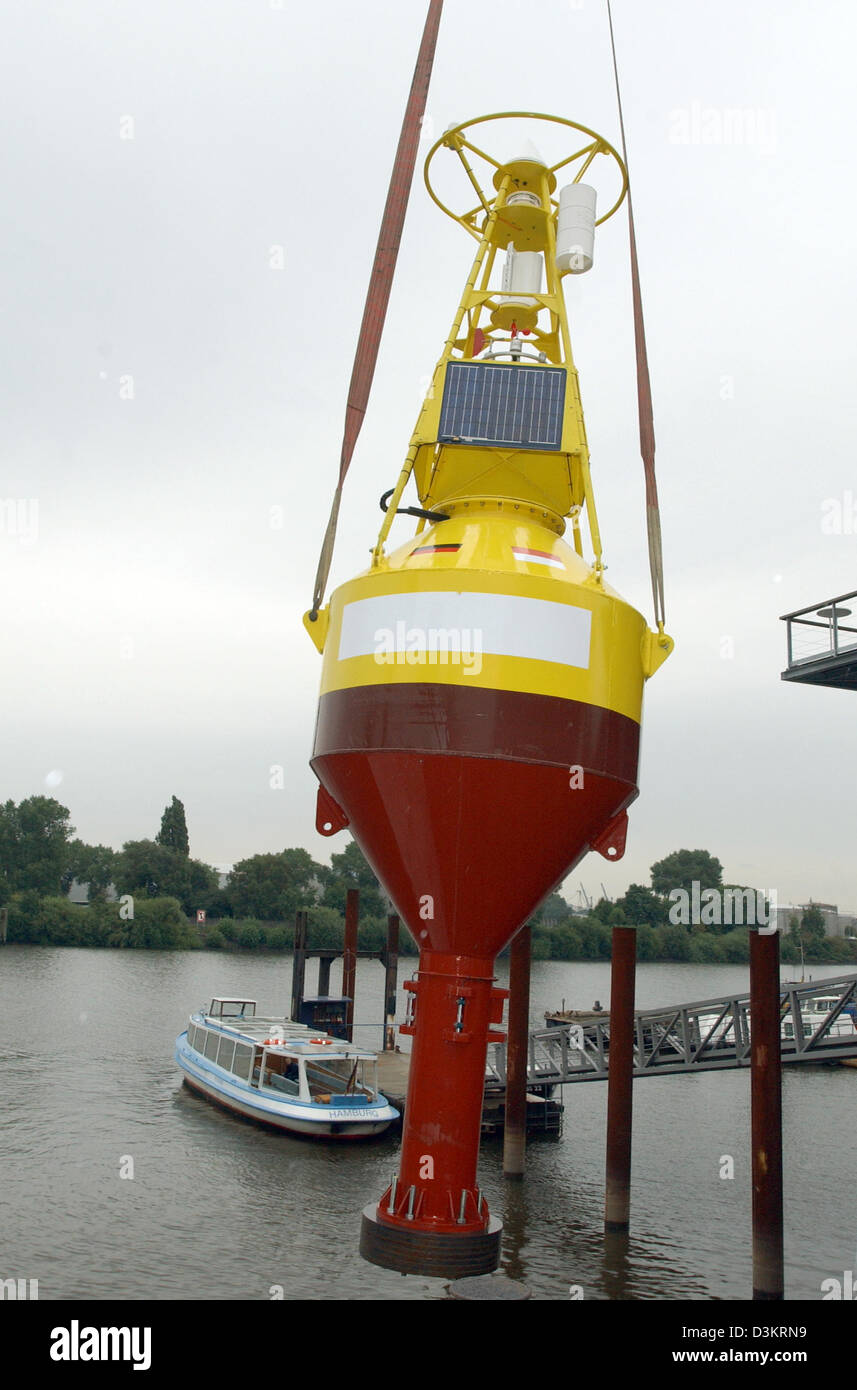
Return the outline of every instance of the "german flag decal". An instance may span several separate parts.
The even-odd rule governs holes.
[[[541,564],[557,568],[566,568],[561,558],[549,552],[517,546],[513,546],[512,551],[517,558],[526,562]]]
[[[416,548],[410,555],[453,553],[457,552],[461,547],[460,543],[445,543],[447,544],[428,545]]]

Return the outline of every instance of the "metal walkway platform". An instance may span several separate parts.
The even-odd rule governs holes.
[[[857,690],[857,627],[842,622],[853,615],[854,608],[844,606],[846,602],[857,600],[857,590],[783,616],[781,620],[787,623],[788,666],[781,676],[781,680]]]
[[[635,1077],[749,1067],[751,1026],[749,994],[736,994],[668,1008],[636,1012]],[[857,973],[814,982],[784,984],[781,996],[782,1064],[822,1064],[857,1058]],[[606,1080],[608,1074],[610,1026],[608,1013],[594,1020],[590,1013],[582,1024],[572,1021],[532,1032],[529,1038],[528,1089],[535,1092],[578,1081]],[[506,1044],[489,1045],[486,1070],[486,1090],[506,1087]]]

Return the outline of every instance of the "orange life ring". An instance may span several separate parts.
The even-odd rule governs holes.
[[[326,1046],[331,1045],[333,1040],[329,1038],[310,1038],[309,1040],[310,1044]]]

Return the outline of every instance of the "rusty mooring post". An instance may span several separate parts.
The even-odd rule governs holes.
[[[525,1169],[527,1068],[528,1064],[531,928],[526,924],[512,940],[510,954],[508,1021],[503,1161],[504,1177],[522,1179]]]
[[[359,889],[348,889],[346,894],[344,951],[343,955],[342,992],[350,1000],[346,1006],[346,1032],[348,1040],[353,1041],[354,1001],[356,982],[356,971],[359,913]]]
[[[293,961],[292,972],[291,1019],[299,1022],[304,993],[307,943],[308,935],[308,915],[306,910],[299,909],[295,916]]]
[[[784,1296],[781,1069],[781,1024],[780,1019],[779,936],[777,931],[766,933],[750,929],[751,1117],[752,1183],[753,1300],[782,1300]]]
[[[395,1051],[395,1023],[399,935],[399,918],[397,914],[389,914],[387,918],[387,938],[383,961],[385,969],[384,1004],[385,1015],[384,1020],[384,1051]]]
[[[632,1135],[632,1098],[634,1055],[634,1017],[636,933],[634,928],[614,927],[612,931],[611,997],[609,1027],[608,1099],[606,1161],[605,1232],[627,1231],[629,1226]]]

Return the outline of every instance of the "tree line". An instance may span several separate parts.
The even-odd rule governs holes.
[[[185,808],[174,795],[153,838],[126,842],[119,851],[77,839],[69,810],[53,798],[34,796],[17,805],[10,800],[0,806],[0,909],[7,908],[9,940],[45,944],[179,948],[284,949],[292,944],[295,912],[304,908],[308,913],[311,947],[338,947],[342,944],[346,893],[353,888],[360,889],[360,949],[379,950],[386,939],[386,917],[391,908],[378,881],[355,842],[331,856],[330,866],[319,863],[302,847],[255,855],[235,864],[222,885],[218,870],[191,856]],[[88,886],[88,905],[69,902],[68,892],[75,881]],[[414,949],[405,930],[399,941],[403,952]],[[205,926],[197,928],[196,912],[205,911]]]
[[[346,891],[360,889],[360,948],[376,950],[383,946],[391,903],[354,840],[323,866],[301,847],[254,855],[235,864],[223,883],[216,869],[192,857],[184,805],[173,795],[154,838],[126,842],[120,851],[78,840],[67,808],[52,798],[39,796],[0,805],[0,908],[7,907],[9,940],[52,944],[146,948],[287,949],[292,943],[295,911],[308,911],[311,947],[338,947],[342,944]],[[639,960],[742,963],[750,958],[747,927],[680,925],[670,919],[670,893],[679,888],[725,889],[721,862],[705,850],[678,850],[650,867],[651,886],[634,884],[614,903],[605,898],[576,913],[560,894],[552,893],[532,916],[534,959],[609,960],[613,925],[635,926]],[[825,937],[823,916],[812,906],[793,919],[780,947],[784,961],[855,961],[854,942]],[[89,886],[89,905],[72,904],[66,895],[74,880]],[[401,931],[400,948],[405,955],[417,950],[406,929]],[[206,914],[205,926],[198,927],[195,918],[201,908]]]

